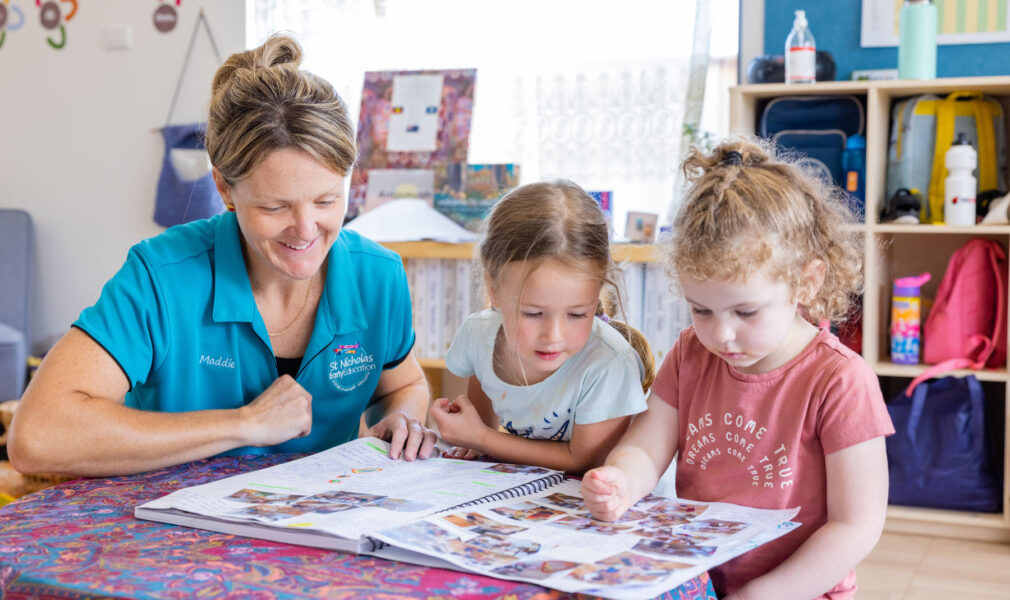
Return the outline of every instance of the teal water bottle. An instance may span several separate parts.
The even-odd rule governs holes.
[[[852,208],[861,221],[865,216],[865,162],[866,140],[864,136],[859,134],[853,134],[847,138],[845,150],[842,155],[842,163],[844,174],[843,188],[848,192],[852,200]]]
[[[898,74],[900,79],[934,79],[936,75],[936,61],[937,9],[932,0],[905,0],[900,12],[898,62]]]

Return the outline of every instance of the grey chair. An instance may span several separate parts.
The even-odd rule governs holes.
[[[19,398],[24,391],[27,368],[27,358],[31,349],[32,267],[34,248],[34,234],[32,220],[28,213],[22,210],[0,209],[0,401]]]

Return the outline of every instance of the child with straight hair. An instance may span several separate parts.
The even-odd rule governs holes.
[[[676,453],[676,495],[704,502],[722,501],[768,509],[800,506],[800,528],[710,571],[717,592],[733,600],[766,599],[854,598],[856,566],[877,543],[885,518],[888,484],[884,437],[894,432],[875,375],[862,358],[841,344],[835,336],[810,324],[824,319],[841,320],[848,315],[850,298],[861,289],[861,243],[844,199],[818,180],[776,156],[767,144],[747,139],[726,140],[708,155],[694,148],[682,166],[691,184],[666,249],[669,273],[691,308],[693,325],[683,332],[659,369],[645,412],[638,416],[602,466],[587,473],[582,484],[583,497],[596,519],[615,520],[652,489]]]
[[[598,203],[576,184],[561,180],[523,185],[510,192],[495,205],[484,222],[485,234],[479,248],[479,258],[492,308],[471,314],[459,328],[446,357],[446,366],[456,376],[469,378],[466,395],[451,401],[443,397],[432,404],[429,413],[445,441],[456,446],[446,456],[470,459],[482,453],[503,461],[542,466],[577,474],[601,463],[627,428],[631,416],[645,409],[644,391],[652,382],[654,367],[651,351],[642,334],[623,323],[610,321],[600,297],[620,300],[616,283],[617,269],[610,254],[608,225]]]

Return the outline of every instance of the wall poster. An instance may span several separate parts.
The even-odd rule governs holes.
[[[359,158],[352,177],[347,219],[353,218],[365,210],[370,170],[434,169],[453,163],[466,163],[473,106],[476,69],[393,71],[365,72],[357,136]]]

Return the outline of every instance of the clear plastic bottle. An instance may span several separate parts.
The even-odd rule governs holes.
[[[814,38],[810,31],[804,10],[796,10],[794,22],[785,44],[785,82],[789,84],[796,83],[816,83],[816,46]]]
[[[927,272],[917,276],[902,277],[895,280],[892,301],[890,352],[892,362],[898,364],[917,364],[919,360],[921,343],[920,328],[921,306],[920,287],[930,280],[931,274]]]
[[[965,133],[960,132],[945,155],[945,165],[948,170],[948,176],[944,182],[944,224],[951,225],[972,226],[976,224],[976,201],[977,181],[973,174],[977,164],[977,152],[966,137]]]

